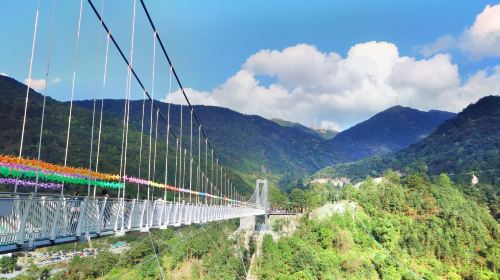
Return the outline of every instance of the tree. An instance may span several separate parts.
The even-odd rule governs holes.
[[[1,258],[0,259],[0,271],[3,273],[10,273],[14,271],[17,266],[17,258],[13,257],[3,257]]]
[[[306,205],[306,197],[304,191],[300,189],[292,189],[291,193],[290,194],[290,200],[294,208],[300,208],[300,209],[302,213]]]

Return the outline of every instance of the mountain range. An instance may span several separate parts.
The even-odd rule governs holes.
[[[349,160],[349,156],[337,149],[325,144],[325,139],[293,127],[285,127],[257,115],[246,115],[224,108],[208,106],[195,106],[194,109],[213,145],[222,165],[226,167],[250,189],[255,179],[264,175],[276,184],[309,174],[325,166]],[[0,118],[2,122],[0,133],[0,153],[18,155],[26,89],[26,85],[6,76],[0,76]],[[61,102],[48,97],[44,123],[44,135],[41,155],[42,160],[62,164],[64,157],[69,107],[69,102]],[[104,100],[104,109],[100,170],[104,172],[118,173],[117,165],[120,161],[124,100]],[[93,101],[74,101],[73,108],[68,164],[72,166],[87,167],[89,162]],[[30,95],[23,152],[23,156],[34,158],[37,154],[43,96],[31,89]],[[138,160],[143,100],[131,101],[130,108],[129,153],[137,159],[129,161],[127,173],[133,174],[139,171]],[[180,115],[181,106],[171,104],[171,129],[179,135]],[[188,109],[183,105],[183,135],[185,148],[190,135],[190,117]],[[149,114],[150,102],[145,102],[144,134],[149,135]],[[172,162],[171,167],[175,164],[175,144],[170,144],[169,158]],[[154,102],[165,115],[168,109],[168,104],[156,101]],[[159,161],[157,178],[162,178],[165,163]],[[165,139],[165,124],[159,124],[159,139]],[[165,153],[165,141],[158,141],[158,154]],[[97,121],[94,132],[94,149],[97,142]],[[198,133],[196,126],[193,131],[193,139],[197,140]],[[146,171],[143,164],[141,173],[146,175]],[[144,150],[150,142],[145,140]],[[99,110],[100,101],[97,104]]]
[[[500,96],[487,96],[470,105],[454,117],[445,121],[440,125],[428,136],[417,143],[413,144],[406,148],[392,154],[364,159],[357,162],[343,163],[320,170],[317,174],[322,175],[329,173],[333,176],[347,176],[360,179],[367,175],[377,175],[389,168],[408,173],[417,170],[424,170],[436,175],[442,172],[453,173],[458,173],[487,170],[500,168]]]
[[[271,120],[283,127],[291,127],[295,128],[312,135],[317,136],[323,139],[328,140],[334,138],[339,132],[335,130],[319,128],[310,128],[296,122],[287,121],[282,119],[276,118],[271,119]]]
[[[318,131],[299,124],[280,120],[270,120],[254,115],[247,115],[225,108],[209,106],[193,106],[221,162],[250,190],[254,178],[265,176],[285,190],[295,183],[297,179],[315,172],[327,166],[346,166],[341,164],[368,157],[397,151],[417,142],[433,131],[443,122],[448,123],[454,119],[452,113],[437,111],[422,112],[414,109],[397,106],[388,109],[357,125],[342,132],[330,139]],[[0,153],[17,155],[20,136],[26,86],[11,78],[0,75],[0,117],[3,121],[0,133]],[[63,162],[66,137],[67,121],[69,106],[68,102],[61,102],[47,97],[47,104],[42,155],[42,159],[56,163]],[[124,104],[124,100],[104,100],[104,108],[101,170],[114,173],[120,154]],[[75,166],[87,167],[89,161],[93,100],[74,102],[68,164]],[[41,114],[42,95],[31,90],[24,148],[24,156],[36,157]],[[139,149],[143,101],[137,100],[130,103],[131,107],[129,141],[130,154],[135,156],[139,154]],[[183,139],[189,139],[190,116],[187,107],[172,104],[170,108],[171,112],[171,129],[178,134],[180,130],[180,110],[183,109]],[[145,120],[144,125],[145,137],[149,136],[149,100],[145,104]],[[138,160],[131,160],[129,166],[130,172],[138,172]],[[165,115],[169,104],[158,101],[154,102]],[[159,125],[159,139],[165,138],[166,125]],[[165,153],[165,141],[158,141],[158,154]],[[169,158],[174,164],[175,150],[170,145]],[[158,163],[158,177],[162,176],[163,163]],[[192,132],[196,142],[197,138],[197,126]],[[94,150],[97,136],[96,129],[94,135]],[[145,150],[150,141],[145,141]],[[197,147],[195,142],[195,157]]]
[[[356,160],[372,156],[387,154],[398,151],[425,138],[431,132],[440,124],[444,121],[454,116],[454,113],[433,110],[426,112],[406,107],[398,106],[394,106],[375,115],[367,120],[339,133],[329,142],[335,147],[339,148],[353,159]]]

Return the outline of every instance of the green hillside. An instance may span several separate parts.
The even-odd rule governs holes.
[[[431,174],[438,174],[443,171],[453,174],[466,172],[483,171],[500,168],[500,96],[490,96],[481,99],[476,103],[470,105],[455,117],[446,121],[441,125],[430,135],[421,141],[393,155],[371,158],[352,163],[341,164],[326,168],[316,173],[317,176],[328,175],[346,175],[352,178],[363,178],[369,175],[377,175],[389,168],[406,172],[417,169],[427,170]],[[483,181],[498,184],[499,172],[482,172],[477,174]],[[470,179],[470,175],[464,176]]]
[[[434,175],[444,172],[451,174],[453,180],[462,184],[464,192],[488,203],[494,214],[498,216],[500,201],[500,96],[490,96],[481,99],[476,103],[470,105],[455,117],[446,121],[435,130],[431,135],[419,142],[395,154],[365,159],[357,162],[340,164],[324,168],[316,173],[314,177],[326,177],[347,176],[352,179],[357,180],[370,176],[378,176],[388,169],[394,169],[406,174],[416,170],[422,170]],[[470,187],[471,177],[473,173],[479,178],[479,184],[474,187]]]
[[[261,256],[258,261],[256,273],[260,279],[498,279],[497,273],[500,268],[499,225],[484,208],[464,196],[452,182],[448,176],[444,174],[432,180],[423,174],[415,174],[402,179],[395,172],[389,172],[382,183],[378,185],[371,179],[363,183],[358,190],[351,187],[339,191],[335,188],[307,189],[306,193],[312,194],[322,192],[328,194],[315,199],[307,199],[312,207],[326,203],[329,196],[356,202],[357,206],[353,220],[350,209],[344,214],[333,214],[332,218],[315,219],[304,217],[295,232],[276,241],[269,235],[264,237]]]
[[[436,128],[439,124],[455,115],[452,113],[433,110],[426,112],[406,107],[398,106],[394,106],[377,114],[369,119],[341,132],[334,138],[329,141],[332,145],[339,148],[356,160],[372,156],[386,154],[398,151],[407,147],[412,144],[416,143],[424,138]]]
[[[205,106],[195,106],[195,110],[213,144],[222,164],[231,171],[233,180],[243,191],[251,190],[255,179],[264,175],[271,179],[272,185],[287,188],[290,183],[327,165],[344,161],[349,158],[337,149],[328,146],[318,137],[291,127],[283,127],[271,121],[255,115],[244,115],[228,109]],[[18,152],[26,86],[8,77],[0,76],[0,117],[3,121],[0,133],[0,153],[16,155]],[[124,100],[104,100],[104,113],[101,145],[100,172],[118,173],[120,163]],[[48,97],[41,160],[63,164],[69,108],[68,102],[60,102]],[[69,150],[68,165],[79,167],[89,167],[89,160],[93,101],[75,101],[74,106]],[[30,97],[23,155],[27,157],[36,158],[37,152],[42,104],[42,96],[34,91],[30,91]],[[131,106],[127,174],[138,175],[139,165],[139,150],[142,109],[142,101],[132,101]],[[166,125],[160,125],[157,152],[164,159],[166,143]],[[180,105],[171,105],[172,130],[179,135],[180,113]],[[189,147],[189,112],[184,106],[184,146]],[[164,181],[164,160],[157,160],[156,181]],[[169,155],[170,167],[175,166],[175,141],[171,138]],[[149,136],[149,113],[150,103],[146,102],[146,118],[144,130]],[[197,144],[198,134],[196,126],[193,132],[195,156],[197,154]],[[165,115],[169,104],[156,102]],[[144,138],[144,151],[149,151],[149,138]],[[142,164],[141,176],[148,173],[146,164]],[[147,152],[143,152],[142,163],[147,163]],[[94,143],[97,143],[97,120],[94,135]],[[169,178],[173,180],[174,170],[169,168]],[[96,154],[96,144],[94,144],[94,155]]]

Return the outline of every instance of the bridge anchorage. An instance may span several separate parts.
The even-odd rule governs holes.
[[[264,189],[260,192],[258,187],[248,202],[232,203],[226,205],[214,204],[174,202],[161,199],[154,200],[118,199],[103,197],[80,197],[45,195],[2,193],[0,199],[0,253],[54,245],[115,234],[120,235],[133,231],[147,232],[151,229],[164,229],[170,226],[178,227],[186,225],[263,215],[267,217],[267,180],[258,180],[257,187],[261,181],[264,185]]]

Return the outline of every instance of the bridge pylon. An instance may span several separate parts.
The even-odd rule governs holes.
[[[264,210],[264,223],[262,227],[262,230],[269,230],[269,226],[268,222],[269,216],[269,212],[268,191],[268,181],[265,179],[260,179],[256,180],[256,187],[255,191],[256,195],[256,207]],[[260,185],[262,185],[262,191],[260,191]]]

